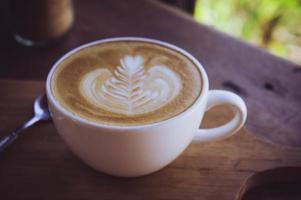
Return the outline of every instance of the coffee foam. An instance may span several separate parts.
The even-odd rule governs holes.
[[[200,73],[195,65],[185,56],[173,50],[162,46],[144,42],[127,42],[111,42],[99,44],[86,48],[80,50],[70,56],[60,63],[53,75],[51,83],[52,91],[55,97],[61,105],[74,114],[92,121],[101,123],[119,125],[140,125],[164,120],[174,116],[184,111],[194,102],[201,92],[201,78]]]
[[[80,89],[82,96],[86,98],[89,102],[95,106],[114,113],[118,113],[128,115],[134,115],[148,113],[162,107],[171,101],[178,95],[181,89],[181,80],[176,74],[165,66],[159,65],[151,66],[146,73],[143,65],[144,59],[140,56],[126,56],[120,60],[121,66],[118,66],[111,74],[110,70],[103,68],[93,70],[84,76],[80,84]]]

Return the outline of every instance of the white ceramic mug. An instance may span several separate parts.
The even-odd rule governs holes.
[[[60,60],[55,63],[48,75],[46,85],[46,90],[50,111],[55,125],[60,135],[65,142],[76,155],[87,164],[100,171],[109,174],[119,176],[129,177],[145,175],[156,171],[164,167],[178,157],[193,140],[202,142],[215,140],[227,137],[235,133],[242,127],[246,120],[247,112],[244,101],[238,96],[231,92],[220,90],[208,90],[208,80],[207,75],[203,67],[194,57],[184,50],[171,44],[153,39],[128,37],[124,38],[116,38],[99,40],[79,47],[64,55]],[[131,126],[122,126],[108,125],[92,122],[78,116],[72,114],[60,105],[51,92],[51,78],[56,67],[67,57],[83,48],[96,44],[113,41],[123,41],[121,40],[134,41],[144,41],[165,46],[181,53],[191,59],[200,70],[203,82],[202,91],[200,95],[193,105],[183,112],[174,117],[155,123],[145,125]],[[204,113],[212,107],[221,104],[227,104],[234,108],[235,112],[234,118],[225,124],[216,128],[204,129],[199,128]]]

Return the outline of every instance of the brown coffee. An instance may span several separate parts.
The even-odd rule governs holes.
[[[51,81],[51,86],[52,92],[57,101],[67,110],[75,115],[97,123],[125,126],[132,125],[140,125],[153,123],[168,119],[182,113],[194,103],[201,93],[202,83],[201,75],[196,64],[178,51],[160,45],[147,42],[135,41],[113,41],[97,44],[81,49],[70,55],[59,63],[53,74]]]

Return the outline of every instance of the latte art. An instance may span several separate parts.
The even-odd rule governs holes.
[[[153,111],[165,105],[178,95],[181,88],[181,81],[173,71],[162,65],[151,66],[146,73],[143,65],[144,59],[140,56],[126,56],[120,60],[120,65],[111,73],[108,69],[102,68],[93,70],[83,77],[83,79],[80,85],[80,90],[83,96],[91,103],[96,106],[111,112],[129,115],[141,114]]]
[[[182,54],[169,48],[151,43],[135,41],[118,41],[116,42],[108,42],[86,47],[70,55],[59,64],[53,74],[51,81],[51,86],[53,94],[58,101],[65,109],[73,114],[91,121],[103,124],[124,125],[139,125],[152,123],[168,119],[184,111],[192,105],[199,95],[201,91],[202,82],[200,73],[194,63]]]

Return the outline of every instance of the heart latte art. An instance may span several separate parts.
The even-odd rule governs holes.
[[[120,61],[120,66],[117,67],[112,74],[109,69],[103,68],[95,69],[84,76],[80,86],[80,90],[83,96],[92,104],[105,110],[117,113],[121,113],[127,115],[133,115],[145,113],[156,110],[169,102],[176,97],[181,89],[181,81],[173,71],[163,65],[158,65],[152,66],[146,71],[143,65],[144,59],[140,56],[125,56]]]
[[[194,103],[201,93],[202,81],[200,73],[197,66],[188,58],[180,52],[164,46],[148,42],[134,41],[115,41],[113,42],[97,43],[74,52],[65,57],[56,67],[51,78],[51,89],[54,96],[58,103],[68,112],[86,120],[102,124],[106,124],[122,126],[127,126],[148,124],[162,121],[173,117],[185,111]]]

